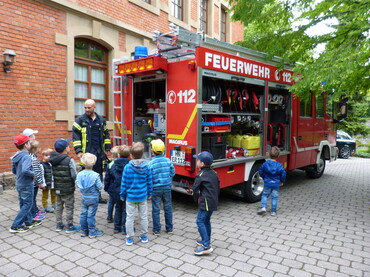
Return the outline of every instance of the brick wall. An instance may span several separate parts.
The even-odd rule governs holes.
[[[242,23],[238,22],[232,22],[232,34],[231,43],[236,43],[234,42],[242,41],[244,38],[244,25]]]
[[[11,171],[11,162],[9,158],[17,151],[12,142],[14,137],[26,128],[38,129],[37,139],[41,142],[41,148],[52,148],[55,140],[61,137],[71,137],[71,133],[67,131],[67,121],[55,121],[55,110],[67,110],[66,83],[66,46],[55,44],[55,33],[66,34],[66,12],[43,4],[33,0],[0,0],[0,54],[7,49],[15,50],[17,57],[17,62],[11,66],[11,73],[5,73],[0,70],[0,126],[1,130],[0,141],[0,174]],[[164,32],[168,32],[168,14],[161,10],[159,16],[148,11],[126,0],[115,1],[113,6],[111,0],[92,1],[88,0],[71,0],[70,2],[86,8],[94,12],[108,16],[146,31],[151,32],[156,29]],[[191,17],[194,21],[198,21],[198,1],[191,0]],[[126,49],[127,37],[122,31],[119,36],[119,51],[131,51]],[[219,9],[215,7],[214,26],[218,35],[219,21]],[[168,5],[168,1],[160,0],[164,5]]]
[[[66,130],[68,126],[63,122],[55,122],[55,109],[61,109],[66,108],[66,48],[55,44],[54,40],[55,32],[65,33],[66,13],[31,0],[8,0],[0,2],[0,41],[1,53],[6,49],[14,50],[17,54],[15,63],[11,66],[11,73],[0,72],[0,124],[1,128],[0,145],[0,173],[10,171],[11,162],[9,158],[17,151],[12,141],[14,136],[21,132],[27,127],[41,131],[37,136],[43,148],[53,147],[54,138],[70,136]]]

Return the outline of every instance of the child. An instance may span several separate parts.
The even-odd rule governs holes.
[[[211,246],[211,222],[210,222],[213,211],[217,210],[220,187],[220,182],[217,173],[210,167],[213,162],[213,158],[212,154],[206,151],[205,151],[193,156],[197,159],[196,164],[200,171],[196,176],[195,180],[192,186],[192,188],[194,199],[198,204],[198,213],[196,223],[202,240],[196,240],[197,246],[194,250],[194,255],[203,255],[212,253],[213,249]]]
[[[112,194],[114,198],[116,206],[115,210],[114,219],[114,233],[118,233],[122,232],[123,235],[127,236],[126,229],[126,203],[120,200],[120,194],[121,186],[123,171],[125,167],[129,162],[130,148],[126,145],[122,145],[117,148],[118,159],[115,162],[112,168],[112,171],[114,182],[109,188],[110,194]]]
[[[30,140],[35,140],[36,138],[35,134],[39,133],[38,132],[38,130],[34,130],[29,128],[25,128],[27,129],[24,129],[22,133],[27,136],[28,136]]]
[[[278,199],[279,191],[279,187],[282,186],[285,181],[286,177],[286,173],[283,167],[280,163],[276,161],[280,154],[280,149],[275,146],[270,149],[270,159],[263,163],[259,170],[259,174],[264,180],[264,187],[262,195],[261,204],[261,208],[256,212],[260,215],[264,215],[266,212],[267,201],[269,196],[271,195],[271,216],[276,216]]]
[[[45,188],[42,192],[42,204],[46,212],[53,213],[56,207],[56,196],[54,186],[54,182],[52,174],[52,167],[49,161],[51,153],[53,150],[49,148],[42,151],[42,155],[43,157],[41,163],[42,166],[44,171],[44,177],[46,185],[46,190]],[[52,205],[48,206],[48,199],[49,193],[50,191],[50,196],[51,204]]]
[[[144,151],[144,145],[140,142],[136,142],[131,146],[130,153],[131,161],[125,166],[122,180],[120,196],[122,201],[126,201],[126,211],[127,215],[126,220],[126,229],[127,233],[126,240],[126,245],[133,245],[133,238],[135,234],[134,229],[134,220],[136,207],[139,209],[139,218],[141,226],[140,238],[142,243],[147,243],[148,239],[147,235],[148,229],[147,206],[147,199],[150,199],[152,194],[152,176],[147,163],[145,160],[141,159]]]
[[[38,160],[37,154],[39,153],[40,149],[40,145],[38,141],[30,139],[30,148],[29,150],[32,161],[32,164],[34,172],[35,177],[34,178],[34,190],[33,205],[31,211],[31,213],[33,217],[33,219],[38,220],[43,220],[44,218],[44,214],[47,212],[42,211],[38,208],[37,203],[36,196],[37,198],[38,190],[39,188],[44,190],[46,186],[44,178],[43,168]]]
[[[175,170],[173,165],[171,161],[163,155],[165,148],[164,142],[160,139],[156,139],[151,141],[153,155],[152,159],[149,163],[149,167],[151,171],[153,180],[152,209],[153,231],[153,235],[160,235],[161,226],[160,221],[160,211],[161,203],[163,202],[164,213],[165,217],[165,226],[167,233],[173,233],[172,208],[172,195],[171,190],[172,182],[172,178],[175,174]]]
[[[113,191],[112,188],[114,185],[114,178],[112,170],[112,168],[118,156],[117,152],[118,146],[116,146],[111,149],[112,158],[113,158],[111,162],[107,165],[106,170],[104,181],[104,190],[109,193],[108,208],[107,222],[112,224],[113,220],[113,212],[115,204],[114,197],[114,196],[111,192]]]
[[[69,144],[69,140],[64,139],[60,138],[55,142],[54,147],[56,151],[51,153],[50,162],[53,168],[52,175],[54,180],[54,184],[55,190],[57,197],[57,204],[55,212],[57,225],[55,231],[60,232],[66,227],[66,233],[80,231],[80,227],[73,225],[74,203],[75,180],[77,175],[75,162],[72,158],[67,155],[70,150]],[[65,225],[62,220],[62,214],[65,205],[66,210],[67,228]]]
[[[20,202],[20,209],[9,230],[9,232],[14,233],[23,233],[29,230],[30,227],[36,226],[41,224],[41,221],[35,220],[32,219],[31,210],[33,202],[33,192],[34,194],[33,181],[34,175],[31,156],[30,156],[28,151],[30,147],[29,137],[25,135],[21,134],[14,138],[14,143],[19,151],[12,157],[12,170],[13,174],[16,174],[16,189],[18,193],[18,198]]]
[[[102,183],[99,174],[92,170],[92,169],[96,162],[97,158],[96,156],[90,153],[86,153],[82,155],[81,161],[85,169],[77,175],[76,184],[80,189],[82,196],[82,203],[80,219],[81,231],[80,235],[83,237],[89,236],[89,238],[101,237],[104,233],[96,228],[96,221],[95,216],[98,208],[99,198],[99,192],[102,188]]]

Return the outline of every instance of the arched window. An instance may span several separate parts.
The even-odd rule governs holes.
[[[85,39],[75,39],[74,51],[75,55],[74,70],[74,90],[75,96],[74,100],[75,116],[78,116],[84,113],[84,102],[88,99],[93,99],[96,103],[96,112],[100,115],[106,117],[108,113],[107,111],[108,91],[107,71],[108,67],[108,53],[107,49],[95,42]]]

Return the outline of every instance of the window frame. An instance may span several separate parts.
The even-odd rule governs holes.
[[[316,118],[324,118],[325,112],[325,96],[326,95],[323,94],[315,96],[315,110]],[[320,108],[319,104],[321,102],[321,106]],[[318,101],[319,99],[322,101]]]
[[[199,16],[200,24],[200,31],[202,31],[206,34],[208,34],[208,0],[201,0],[200,3],[200,18]],[[203,29],[204,26],[204,31]]]
[[[87,58],[79,57],[74,54],[74,69],[76,65],[87,66],[87,81],[76,80],[74,75],[74,84],[79,83],[87,84],[87,98],[76,97],[75,90],[74,86],[74,105],[77,100],[82,100],[93,99],[96,103],[103,102],[104,104],[104,114],[98,114],[106,118],[108,118],[109,113],[108,109],[109,105],[108,106],[109,98],[109,80],[108,76],[109,72],[109,67],[108,60],[109,52],[107,48],[102,45],[92,40],[81,38],[75,38],[74,43],[74,50],[75,48],[76,42],[84,42],[88,44],[88,57],[91,57],[91,45],[96,45],[104,51],[104,61],[102,62],[94,60]],[[92,82],[91,77],[92,79],[92,69],[94,68],[100,69],[104,70],[104,79],[105,83],[104,84]],[[97,85],[104,86],[104,100],[92,98],[92,87],[94,84]],[[76,110],[74,113],[75,118],[81,114],[76,114]]]
[[[172,16],[177,19],[181,21],[185,20],[184,19],[184,4],[183,0],[171,0],[171,16]],[[176,11],[178,11],[180,18],[176,16]]]
[[[305,101],[300,98],[299,99],[299,117],[302,118],[313,118],[313,106],[312,108],[313,102],[313,97],[312,93],[311,93],[309,98]],[[306,113],[307,107],[310,107],[310,115],[307,115]],[[302,106],[303,102],[305,105],[304,114],[302,114]]]
[[[227,14],[226,9],[225,7],[221,7],[220,30],[220,41],[227,42]],[[224,32],[223,30],[224,28]]]

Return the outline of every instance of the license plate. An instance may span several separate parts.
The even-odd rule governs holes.
[[[171,150],[170,155],[171,160],[173,164],[178,165],[184,166],[185,164],[185,151],[183,151]]]

